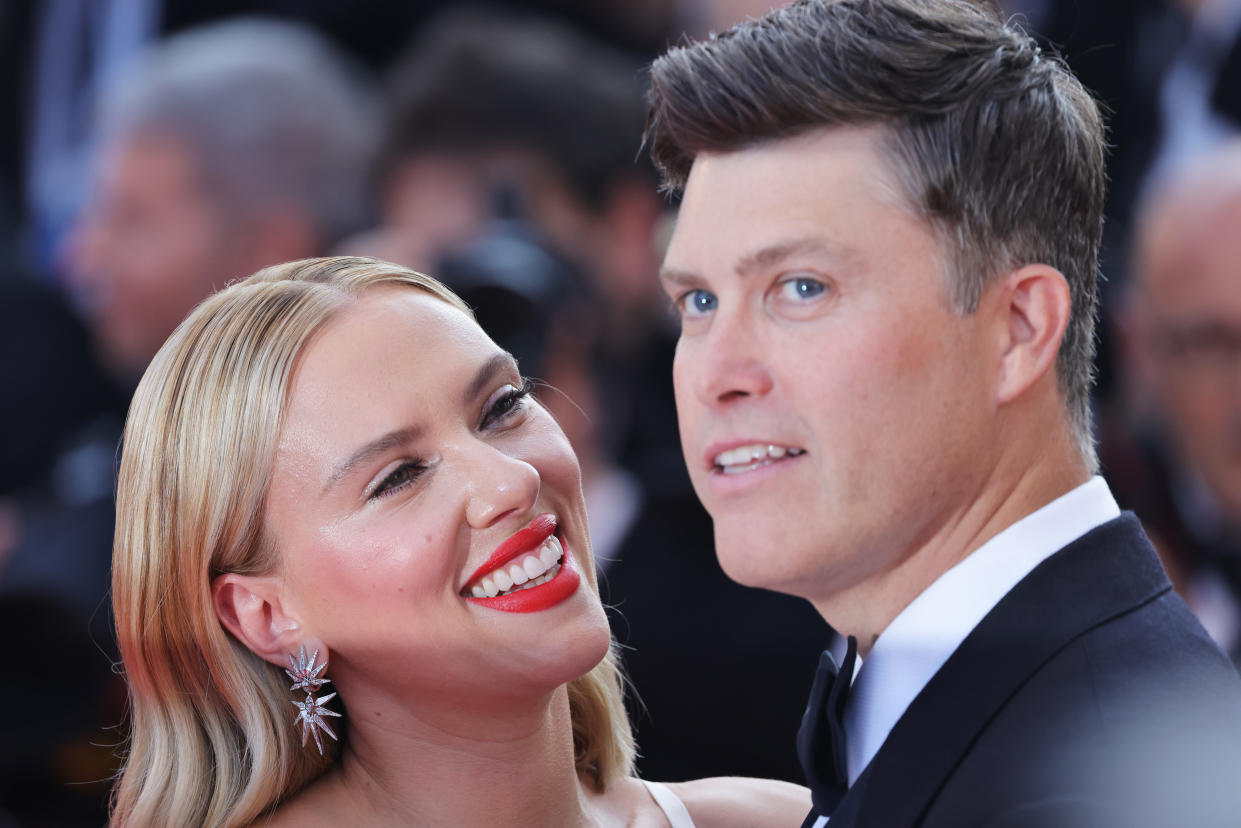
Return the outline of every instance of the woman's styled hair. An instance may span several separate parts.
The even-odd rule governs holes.
[[[155,357],[135,392],[126,424],[118,488],[112,588],[119,645],[129,685],[132,721],[126,760],[113,800],[113,824],[130,826],[165,825],[232,826],[248,824],[309,783],[337,759],[335,742],[326,757],[300,747],[284,671],[259,657],[225,631],[215,615],[211,584],[222,573],[262,574],[275,569],[277,551],[264,529],[264,505],[295,368],[303,348],[326,321],[374,285],[401,285],[433,295],[469,314],[469,308],[445,286],[417,272],[374,259],[344,257],[303,260],[267,268],[205,300],[178,328]],[[631,770],[634,745],[622,702],[619,670],[611,652],[592,672],[569,683],[576,767],[589,784],[601,790]]]
[[[957,311],[972,314],[989,279],[1003,270],[1039,262],[1059,269],[1070,287],[1072,310],[1056,363],[1059,383],[1083,458],[1095,466],[1089,402],[1093,373],[1098,260],[1105,190],[1103,122],[1093,98],[1057,58],[1042,53],[1032,37],[1000,19],[995,3],[976,0],[801,0],[701,42],[671,50],[652,64],[647,136],[653,160],[670,190],[682,189],[698,153],[733,151],[819,129],[852,126],[879,126],[885,139],[881,145],[913,209],[942,238],[950,260],[949,287]]]

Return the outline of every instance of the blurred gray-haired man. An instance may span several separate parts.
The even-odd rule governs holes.
[[[187,31],[158,46],[104,95],[99,115],[102,138],[94,196],[74,235],[68,255],[70,281],[88,309],[100,351],[122,382],[135,379],[172,329],[210,291],[268,264],[324,253],[338,239],[364,225],[368,208],[367,173],[378,135],[377,111],[366,87],[332,46],[312,31],[298,24],[243,18]]]

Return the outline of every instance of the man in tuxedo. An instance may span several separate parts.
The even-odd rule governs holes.
[[[712,515],[719,562],[735,581],[803,596],[850,642],[840,668],[824,656],[798,738],[798,750],[815,798],[806,826],[973,826],[1226,825],[1241,813],[1241,680],[1171,587],[1134,516],[1122,513],[1096,469],[1089,404],[1097,297],[1096,268],[1105,184],[1103,127],[1096,104],[1066,69],[982,4],[965,0],[805,0],[701,43],[674,49],[653,64],[648,138],[654,160],[683,203],[660,276],[683,321],[674,370],[683,449],[696,491]]]

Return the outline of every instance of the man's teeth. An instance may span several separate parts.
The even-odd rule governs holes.
[[[559,563],[564,553],[559,541],[553,534],[536,550],[508,563],[486,575],[469,588],[470,595],[477,598],[494,597],[499,594],[534,587],[550,581],[559,571]]]
[[[735,473],[749,470],[769,461],[782,459],[786,456],[793,457],[804,453],[803,449],[780,446],[772,444],[752,444],[731,449],[718,453],[714,459],[714,464],[726,473]]]

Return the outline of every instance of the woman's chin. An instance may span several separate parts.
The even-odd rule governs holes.
[[[554,686],[567,683],[585,675],[597,666],[608,654],[611,644],[611,632],[601,608],[596,618],[576,629],[565,631],[564,637],[559,639],[560,646],[553,662],[548,663],[544,681]]]
[[[545,681],[554,682],[553,686],[567,683],[588,673],[598,665],[608,654],[612,641],[611,630],[607,616],[595,588],[583,579],[575,595],[566,602],[565,608],[572,616],[556,624],[555,632],[549,632],[552,647],[544,650],[548,658],[544,675]]]

